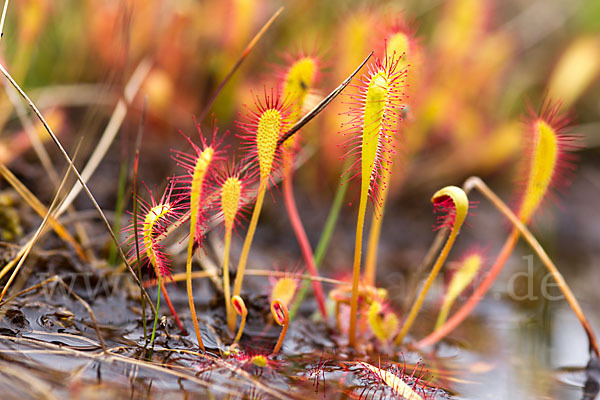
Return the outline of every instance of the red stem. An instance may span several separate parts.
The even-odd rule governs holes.
[[[454,313],[452,317],[447,320],[442,326],[423,339],[416,343],[416,348],[423,348],[434,344],[454,330],[470,314],[487,292],[501,271],[513,250],[516,243],[519,237],[519,231],[515,228],[508,237],[497,258],[494,264],[485,278],[459,310]]]
[[[289,162],[284,169],[283,190],[283,195],[286,208],[288,215],[303,256],[306,265],[310,275],[315,279],[319,276],[314,262],[314,258],[312,250],[297,210],[292,187],[292,169]],[[312,280],[312,286],[319,309],[324,319],[327,321],[327,314],[325,306],[325,298],[322,287],[321,282],[316,280]]]
[[[168,307],[176,322],[181,332],[185,335],[187,335],[187,332],[183,326],[183,325],[180,320],[177,313],[174,308],[172,304],[165,286],[163,281],[161,280],[160,285],[161,283],[161,290],[163,294]]]

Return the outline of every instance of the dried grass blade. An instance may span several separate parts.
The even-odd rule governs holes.
[[[121,248],[119,242],[112,229],[105,215],[95,199],[66,151],[52,130],[39,110],[27,95],[16,82],[1,63],[0,65],[0,71],[9,81],[26,101],[40,120],[65,159],[74,172],[79,182],[83,187],[86,194],[99,214],[111,238],[116,245],[120,256],[123,260],[134,280],[139,286],[141,283],[133,270]],[[143,290],[144,297],[148,300],[153,311],[156,312],[154,307],[147,292]]]
[[[0,163],[0,173],[4,178],[37,214],[42,218],[49,214],[47,209],[35,195],[4,165]],[[87,257],[80,245],[72,236],[60,222],[51,216],[48,217],[48,222],[59,237],[71,244],[78,255],[82,260],[87,261]]]
[[[15,109],[17,116],[21,123],[30,141],[32,146],[42,165],[54,185],[57,186],[60,180],[55,168],[53,166],[49,155],[45,149],[32,121],[28,118],[27,113],[25,108],[19,100],[18,95],[14,88],[6,84],[6,78],[3,81],[6,91],[8,97]]]
[[[18,117],[33,148],[41,162],[45,170],[55,187],[58,187],[60,182],[59,175],[52,163],[51,159],[42,142],[31,118],[27,115],[27,111],[23,104],[20,102],[17,91],[11,86],[5,84],[6,92],[10,101],[14,108]],[[82,225],[74,218],[74,225],[77,232],[84,247],[89,248],[89,240]],[[79,255],[83,260],[87,261],[94,258],[92,253],[85,254],[82,250]],[[74,217],[74,210],[69,207],[69,212],[70,216]],[[45,212],[40,215],[43,217]],[[5,78],[3,82],[7,82]]]
[[[120,127],[123,122],[127,112],[127,106],[134,98],[150,70],[152,64],[148,59],[144,59],[140,63],[132,75],[124,90],[124,99],[119,100],[104,131],[100,140],[81,173],[81,178],[86,183],[96,170],[98,166],[108,151],[118,132]],[[76,183],[67,196],[57,215],[60,216],[73,201],[80,192],[82,188],[81,183]]]
[[[10,277],[0,294],[0,302],[1,302],[23,264],[37,240],[39,239],[49,220],[55,212],[59,200],[59,196],[69,176],[70,168],[65,174],[58,188],[51,204],[40,225],[33,236],[24,247],[24,252]]]

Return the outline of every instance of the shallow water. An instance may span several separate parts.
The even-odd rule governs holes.
[[[34,269],[24,270],[28,280],[19,284],[25,289],[57,273],[92,308],[109,353],[104,355],[88,311],[61,286],[47,286],[12,300],[0,325],[0,386],[6,399],[41,398],[151,398],[155,399],[206,398],[394,398],[395,393],[357,362],[366,361],[398,372],[405,364],[404,379],[411,386],[418,377],[435,389],[419,389],[430,398],[475,399],[597,399],[599,368],[588,370],[587,337],[563,299],[549,299],[558,294],[555,288],[548,286],[550,296],[543,296],[544,269],[524,244],[519,246],[489,294],[472,315],[436,349],[417,353],[408,348],[394,349],[371,346],[366,354],[352,355],[341,352],[346,338],[335,329],[309,320],[314,303],[309,300],[302,306],[302,318],[292,323],[280,355],[271,358],[267,367],[255,367],[250,356],[270,353],[281,329],[271,322],[267,296],[256,295],[248,301],[249,319],[241,346],[248,354],[228,358],[219,353],[231,339],[224,324],[223,302],[207,278],[193,284],[205,344],[214,359],[195,353],[194,334],[182,337],[163,303],[152,363],[146,362],[138,292],[126,273],[102,275],[102,271],[81,263],[68,253],[37,257]],[[591,222],[600,216],[594,201],[600,189],[589,182],[596,170],[584,167],[563,203],[579,205],[564,209],[535,223],[534,230],[571,286],[596,332],[600,331],[600,316],[596,309],[600,271],[593,267],[600,258],[600,228]],[[384,226],[379,282],[384,282],[398,311],[403,307],[412,266],[418,264],[434,235],[431,231],[431,210],[427,204],[416,207],[406,200],[387,216],[398,223]],[[485,250],[492,260],[507,231],[496,211],[481,201],[468,228],[462,230],[455,257],[474,242],[491,243]],[[262,265],[272,258],[298,259],[297,250],[280,222],[277,206],[265,211],[265,224],[257,236],[254,264]],[[439,285],[433,289],[412,333],[415,338],[428,334],[435,319],[443,288]],[[344,268],[353,242],[351,225],[342,220],[329,258]],[[168,285],[169,294],[189,333],[194,331],[188,315],[185,286],[181,283]],[[269,279],[248,276],[246,290],[265,294]],[[335,265],[328,265],[324,275],[335,276]],[[307,218],[309,230],[312,222],[318,228],[322,220]],[[154,300],[158,292],[153,287],[148,291]],[[147,324],[150,330],[153,322],[148,313]]]
[[[246,357],[220,357],[218,348],[225,349],[219,337],[225,337],[221,307],[213,305],[200,311],[205,344],[217,358],[208,360],[195,353],[192,336],[181,337],[171,318],[165,318],[159,330],[152,363],[138,361],[142,352],[143,334],[139,318],[135,311],[138,303],[121,292],[105,297],[98,293],[91,302],[110,355],[103,355],[86,309],[59,290],[26,294],[15,301],[0,324],[0,387],[11,390],[6,398],[43,398],[47,396],[78,398],[112,395],[118,398],[168,398],[204,398],[210,394],[219,398],[240,396],[244,398],[341,398],[394,398],[395,393],[367,374],[358,361],[370,360],[375,365],[399,362],[400,367],[406,363],[405,375],[411,375],[415,364],[426,364],[414,374],[445,390],[427,390],[429,398],[480,399],[584,399],[583,389],[586,379],[584,367],[587,363],[586,338],[570,310],[561,303],[547,305],[547,309],[534,309],[524,312],[502,298],[486,300],[473,318],[434,353],[427,352],[419,354],[406,350],[402,353],[391,354],[384,349],[371,351],[370,357],[345,355],[337,350],[335,330],[304,320],[295,321],[290,329],[281,355],[274,357],[266,368],[257,367]],[[252,300],[254,317],[249,322],[241,347],[255,354],[269,354],[280,330],[268,322],[267,302],[261,297]],[[184,285],[169,285],[169,291],[177,309],[186,309]],[[32,383],[28,390],[14,391],[14,379]],[[73,285],[74,290],[85,297],[84,285]],[[185,328],[192,332],[191,320],[184,317]],[[8,368],[20,377],[12,379],[6,372]],[[198,290],[206,290],[207,284],[197,284]],[[474,333],[486,339],[471,340]],[[591,322],[597,327],[599,321],[591,316]],[[207,322],[214,330],[205,328]]]

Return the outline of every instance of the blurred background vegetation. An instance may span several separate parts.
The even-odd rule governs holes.
[[[340,83],[372,49],[382,54],[381,43],[389,32],[399,28],[414,35],[415,56],[409,68],[405,120],[401,125],[391,196],[396,205],[389,210],[411,216],[404,227],[411,235],[390,231],[391,246],[408,248],[420,242],[408,263],[415,264],[431,238],[428,196],[439,186],[459,183],[472,174],[491,179],[509,199],[519,178],[517,166],[525,144],[523,123],[528,105],[536,111],[545,98],[563,102],[563,108],[577,125],[574,132],[583,136],[587,149],[581,152],[582,165],[594,165],[600,141],[596,133],[600,125],[600,2],[592,0],[495,1],[491,0],[405,1],[301,1],[285,2],[257,0],[196,1],[86,0],[19,0],[11,4],[1,45],[3,61],[13,76],[33,98],[72,154],[81,140],[77,165],[84,166],[98,142],[115,107],[137,66],[148,62],[151,67],[130,104],[120,132],[89,184],[105,209],[114,210],[120,170],[130,171],[134,149],[133,142],[142,122],[142,110],[146,107],[140,176],[150,187],[161,186],[176,169],[169,150],[187,146],[178,131],[194,136],[195,120],[254,34],[282,4],[286,9],[265,34],[219,96],[204,121],[199,121],[206,131],[216,122],[221,129],[236,132],[234,121],[245,105],[253,103],[253,95],[277,85],[277,72],[288,58],[304,53],[317,55],[321,61],[319,78],[308,102],[307,109]],[[311,240],[316,241],[343,168],[340,127],[348,98],[341,96],[303,131],[304,161],[298,172],[297,184],[301,215],[305,218]],[[0,161],[11,166],[42,200],[49,203],[54,186],[46,179],[10,99],[2,92],[0,96]],[[64,165],[55,147],[46,145],[56,166]],[[290,234],[280,247],[299,254]],[[338,239],[341,256],[353,245],[351,239]],[[78,207],[90,207],[85,197],[79,196]],[[352,217],[343,231],[352,232]],[[275,216],[284,208],[271,205]],[[40,138],[48,140],[46,133],[38,127]],[[356,193],[350,192],[348,203],[356,199]],[[344,214],[351,214],[354,208],[344,207]],[[600,179],[594,174],[597,194]]]
[[[150,187],[161,187],[176,170],[170,149],[182,149],[188,146],[178,131],[195,138],[195,121],[253,36],[280,6],[286,7],[220,94],[204,121],[198,121],[207,133],[215,123],[222,129],[237,133],[234,122],[256,94],[277,86],[278,72],[290,57],[305,53],[316,55],[321,62],[319,76],[307,105],[307,110],[346,78],[372,49],[382,56],[381,43],[392,30],[401,29],[414,35],[414,56],[409,67],[405,119],[400,125],[394,178],[383,228],[379,274],[415,270],[433,239],[430,195],[441,186],[461,184],[468,175],[481,175],[506,200],[514,199],[520,161],[525,156],[527,108],[538,110],[545,98],[560,102],[573,121],[573,133],[580,135],[585,146],[578,154],[578,169],[571,188],[559,193],[563,199],[560,213],[544,212],[534,227],[585,304],[597,304],[600,254],[597,199],[600,194],[600,174],[598,170],[600,115],[600,2],[596,0],[419,0],[391,1],[310,0],[296,1],[252,0],[193,1],[189,0],[12,0],[0,46],[0,61],[32,98],[71,154],[79,147],[76,165],[84,167],[99,141],[131,77],[141,64],[150,66],[130,102],[119,134],[88,185],[110,217],[116,207],[120,173],[125,173],[130,185],[135,136],[142,126],[144,133],[140,162],[140,178]],[[314,248],[343,170],[340,127],[349,98],[342,95],[302,131],[303,150],[295,186],[299,210]],[[0,162],[9,166],[44,203],[49,205],[55,187],[38,161],[14,100],[0,91]],[[257,240],[264,251],[253,251],[255,265],[293,267],[301,257],[276,189],[261,219]],[[486,204],[479,205],[459,241],[456,256],[477,245],[494,254],[506,234],[507,224]],[[350,270],[356,207],[345,207],[324,266],[343,274]],[[543,329],[532,332],[528,350],[551,324],[547,304],[519,302],[517,306],[548,318]],[[59,173],[67,169],[65,163],[43,129],[32,120]],[[472,346],[482,352],[493,352],[489,332]],[[385,281],[394,296],[394,285],[407,281],[393,275]],[[91,207],[82,194],[75,203],[79,210]],[[16,242],[24,231],[14,228],[13,236],[1,239]],[[26,233],[35,227],[30,217],[23,217]],[[347,195],[346,204],[357,201],[355,188]],[[518,370],[516,381],[534,376]],[[570,341],[555,341],[570,353]],[[107,248],[108,239],[103,234],[98,247]],[[522,261],[512,271],[524,269]],[[235,134],[226,139],[235,145]]]

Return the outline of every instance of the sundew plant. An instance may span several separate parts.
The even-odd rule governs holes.
[[[99,393],[117,398],[297,398],[407,399],[552,398],[563,391],[573,398],[595,398],[600,387],[597,301],[595,257],[598,178],[597,141],[600,64],[600,13],[593,0],[581,0],[562,18],[558,0],[549,0],[533,25],[532,8],[491,0],[408,1],[404,4],[345,2],[202,1],[4,1],[0,22],[0,69],[5,83],[0,101],[0,173],[5,183],[0,195],[0,388],[17,398],[88,398]],[[560,343],[567,343],[578,366],[563,365]],[[507,376],[499,390],[496,377]]]

